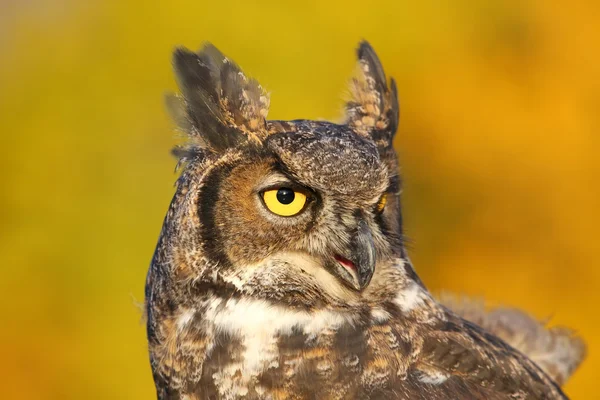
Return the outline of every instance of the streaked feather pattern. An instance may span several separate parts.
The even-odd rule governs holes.
[[[497,336],[516,349],[526,355],[539,366],[556,382],[560,385],[564,384],[581,363],[586,355],[586,346],[582,339],[571,329],[559,326],[553,327],[547,327],[545,323],[535,319],[520,309],[501,307],[486,309],[483,301],[444,293],[440,298],[440,302],[462,317],[477,324],[489,332]]]
[[[266,121],[269,99],[261,86],[209,43],[199,53],[177,48],[173,62],[182,95],[169,96],[166,103],[178,126],[188,135],[188,143],[174,151],[184,166],[158,242],[146,282],[147,330],[151,365],[159,399],[259,399],[276,400],[331,399],[422,399],[566,399],[559,386],[582,361],[585,346],[564,329],[547,329],[523,313],[505,308],[487,313],[482,308],[449,304],[453,312],[434,299],[416,274],[404,247],[397,158],[392,142],[398,126],[399,108],[394,79],[389,82],[372,47],[364,41],[358,48],[358,74],[351,83],[352,98],[346,105],[346,124],[317,121]],[[265,209],[261,193],[278,187],[302,191],[308,202],[297,215],[281,217]],[[378,206],[385,195],[385,207]]]

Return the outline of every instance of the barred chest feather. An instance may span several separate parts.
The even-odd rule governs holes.
[[[346,312],[329,310],[305,311],[296,310],[253,299],[212,297],[200,303],[199,308],[181,311],[176,323],[180,344],[188,356],[191,348],[199,352],[194,358],[200,364],[187,366],[197,370],[190,376],[197,376],[197,387],[201,387],[202,398],[245,398],[278,399],[315,398],[315,388],[319,388],[319,398],[371,398],[368,394],[392,390],[402,380],[412,379],[423,384],[433,385],[445,382],[445,375],[411,368],[418,356],[423,342],[417,340],[417,329],[431,323],[435,320],[415,312],[406,325],[398,323],[390,324],[390,318],[401,313],[408,314],[425,300],[424,295],[414,290],[385,305],[365,308],[361,313],[351,309]]]

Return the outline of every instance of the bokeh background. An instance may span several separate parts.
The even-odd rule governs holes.
[[[209,39],[272,92],[271,119],[339,118],[347,79],[354,70],[354,50],[360,38],[367,38],[378,51],[388,74],[397,78],[401,101],[401,126],[396,142],[402,158],[406,223],[413,260],[424,280],[435,293],[443,289],[484,298],[491,304],[518,305],[542,319],[575,328],[589,343],[589,357],[565,389],[574,398],[596,398],[600,360],[600,272],[598,234],[600,196],[598,191],[600,110],[600,2],[588,0],[556,1],[545,0],[322,2],[238,1],[6,0],[0,1],[0,172],[2,191],[0,202],[0,313],[1,397],[7,399],[148,399],[154,396],[141,311],[145,275],[173,189],[175,160],[168,153],[177,138],[163,107],[163,93],[176,89],[169,61],[175,44],[195,48]]]

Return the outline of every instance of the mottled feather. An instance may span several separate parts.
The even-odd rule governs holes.
[[[197,54],[184,48],[178,48],[173,55],[173,63],[182,97],[169,96],[167,103],[170,111],[179,127],[189,133],[192,140],[197,140],[201,146],[206,147],[214,151],[223,151],[247,141],[259,143],[267,136],[266,121],[269,105],[269,97],[256,80],[247,78],[235,63],[226,58],[220,51],[210,44],[206,44]]]
[[[362,41],[359,46],[357,53],[358,58],[357,73],[350,83],[351,98],[346,105],[346,112],[347,124],[352,127],[359,134],[372,137],[377,144],[386,146],[391,143],[391,139],[398,129],[399,107],[397,90],[395,81],[392,77],[388,88],[387,79],[382,66],[374,50],[368,42]]]
[[[498,307],[487,309],[483,301],[444,293],[440,298],[441,303],[445,305],[462,317],[477,324],[489,332],[497,336],[519,351],[526,355],[541,368],[556,382],[560,385],[564,384],[581,363],[586,355],[586,346],[582,339],[576,335],[574,331],[568,328],[559,326],[547,327],[545,323],[537,320],[523,311],[515,308]]]
[[[146,312],[150,361],[159,399],[264,399],[268,400],[335,399],[566,399],[558,384],[564,381],[584,356],[573,341],[560,331],[545,330],[514,312],[483,313],[470,308],[459,316],[435,300],[419,279],[404,248],[397,158],[392,141],[398,125],[398,99],[393,79],[389,85],[382,67],[370,44],[362,42],[358,51],[359,74],[351,83],[352,100],[347,104],[347,124],[318,121],[266,121],[269,99],[258,83],[246,77],[237,66],[210,44],[197,53],[177,48],[174,57],[174,66],[182,94],[169,97],[167,103],[178,126],[188,134],[189,142],[174,152],[185,162],[173,196],[146,280]],[[263,192],[280,188],[301,192],[307,203],[294,216],[279,216],[267,208]]]

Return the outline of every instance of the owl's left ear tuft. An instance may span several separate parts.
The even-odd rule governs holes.
[[[256,80],[247,78],[237,65],[222,54],[217,48],[210,44],[206,44],[197,54],[182,47],[175,50],[173,58],[173,64],[181,94],[167,96],[167,107],[178,126],[188,134],[194,146],[198,146],[212,152],[220,152],[247,142],[261,143],[267,135],[266,121],[269,105],[269,96]]]
[[[380,146],[388,147],[392,145],[392,141],[398,127],[399,115],[399,106],[396,85],[392,77],[389,86],[381,63],[374,50],[367,41],[361,42],[357,51],[358,61],[358,72],[350,83],[350,91],[351,97],[346,106],[346,122],[354,131],[363,136],[372,138]]]

